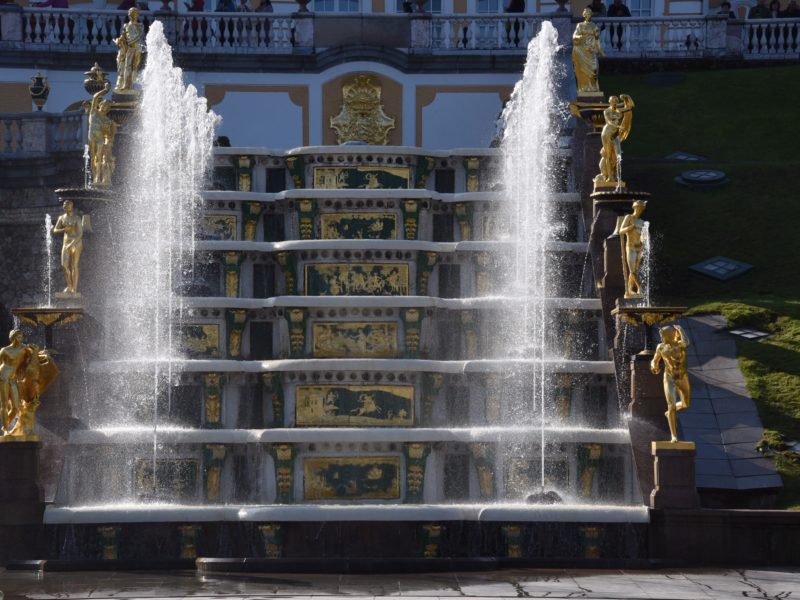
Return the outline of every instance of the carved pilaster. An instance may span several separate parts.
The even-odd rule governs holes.
[[[273,410],[273,419],[270,423],[270,428],[279,428],[284,426],[284,396],[281,375],[276,373],[266,373],[261,375],[265,393],[270,397]]]
[[[496,374],[489,374],[484,377],[485,393],[485,419],[488,424],[498,423],[501,415],[501,401],[500,376]]]
[[[285,310],[285,318],[287,319],[289,330],[290,358],[301,358],[305,356],[306,333],[307,310],[301,308]]]
[[[297,453],[296,448],[290,444],[278,444],[271,446],[271,453],[273,457],[275,466],[276,488],[276,503],[284,504],[293,502],[294,498],[294,459]]]
[[[119,557],[119,535],[121,528],[117,526],[99,526],[97,530],[100,537],[100,551],[102,560],[117,560]]]
[[[243,216],[243,239],[246,241],[254,241],[256,237],[256,230],[259,218],[263,207],[260,202],[245,202],[242,204]]]
[[[405,239],[408,240],[418,240],[418,233],[420,206],[420,202],[417,200],[403,200],[402,205]]]
[[[481,498],[486,499],[494,499],[496,495],[495,466],[495,449],[494,445],[487,443],[471,443],[469,447],[474,460],[478,475],[479,486]]]
[[[444,375],[440,373],[426,373],[423,375],[422,396],[422,407],[423,425],[432,425],[433,407],[438,396],[444,382]]]
[[[243,332],[247,321],[247,311],[242,309],[230,309],[226,311],[227,339],[227,350],[228,358],[232,358],[236,359],[241,358]]]
[[[296,189],[301,189],[306,187],[305,176],[305,165],[303,156],[294,156],[286,159],[286,165]]]
[[[275,256],[279,266],[284,276],[286,284],[286,295],[297,295],[297,272],[296,257],[294,253],[288,252],[278,252]]]
[[[422,296],[429,295],[428,286],[431,273],[438,260],[438,254],[434,252],[419,252],[417,258],[417,284],[416,295]]]
[[[307,199],[302,199],[295,202],[296,211],[298,216],[299,229],[300,239],[305,240],[310,240],[315,238],[314,233],[314,226],[316,214],[316,204],[313,200]]]
[[[193,559],[197,559],[197,546],[202,529],[200,525],[192,524],[188,525],[181,525],[177,527],[180,547],[180,558]]]
[[[407,485],[405,503],[422,503],[424,500],[424,481],[427,458],[429,456],[431,449],[429,444],[419,443],[407,443],[404,447],[404,451],[406,459],[406,477]]]
[[[578,449],[579,486],[583,497],[588,498],[592,496],[595,476],[598,469],[600,459],[602,455],[602,446],[599,444],[583,444]]]
[[[420,341],[422,318],[422,312],[418,309],[406,309],[402,311],[402,315],[404,326],[405,344],[405,356],[408,358],[418,358],[420,355]]]
[[[207,428],[222,428],[222,383],[224,379],[223,375],[219,373],[207,373],[204,377],[204,417],[203,426]]]
[[[245,257],[244,253],[232,251],[228,251],[221,254],[221,260],[224,272],[225,292],[226,297],[239,297],[240,274],[241,266]]]
[[[426,186],[428,177],[435,167],[435,160],[433,157],[425,156],[418,156],[415,174],[415,178],[414,187],[417,189],[424,189]]]
[[[588,559],[599,559],[601,556],[601,547],[604,530],[598,527],[585,526],[579,528],[580,541],[582,550],[583,558]]]
[[[466,179],[466,183],[465,187],[467,192],[477,192],[480,190],[481,180],[481,162],[479,157],[468,157],[464,159],[464,163]]]
[[[248,156],[238,156],[235,160],[235,166],[237,186],[237,191],[252,192],[253,174],[253,169],[254,161],[252,157]]]
[[[462,241],[468,241],[472,239],[472,228],[474,209],[473,203],[456,203],[454,209],[454,213],[460,229],[461,237]]]
[[[264,549],[264,556],[267,558],[281,558],[283,547],[283,530],[281,524],[276,523],[263,524],[258,526]]]
[[[564,420],[568,419],[570,415],[571,409],[573,389],[573,377],[569,374],[561,373],[556,376],[556,385],[554,390],[555,406],[555,411],[558,418]]]
[[[478,296],[485,296],[490,294],[490,278],[491,258],[488,252],[479,252],[475,254],[476,289]]]
[[[423,558],[437,558],[440,554],[440,547],[442,539],[442,535],[445,529],[445,525],[438,523],[421,524],[421,534],[422,546],[421,551]]]
[[[470,360],[478,358],[478,317],[475,311],[461,311],[461,321],[463,328],[466,359]]]
[[[518,525],[503,525],[501,529],[506,545],[506,556],[510,558],[522,558],[522,528]]]
[[[204,446],[203,459],[203,470],[204,480],[205,500],[211,502],[218,502],[220,499],[220,480],[226,454],[226,447],[221,444],[208,444]]]

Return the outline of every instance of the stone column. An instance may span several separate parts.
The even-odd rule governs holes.
[[[410,16],[411,24],[411,49],[415,52],[426,51],[430,52],[432,48],[432,37],[431,14],[414,13]]]

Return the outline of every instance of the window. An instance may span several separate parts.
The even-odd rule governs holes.
[[[632,17],[637,17],[652,16],[652,0],[628,0],[627,3],[629,9]]]
[[[314,12],[359,12],[360,10],[359,0],[314,0]]]
[[[424,6],[424,10],[431,13],[438,14],[442,13],[442,0],[427,0]],[[396,0],[395,9],[396,13],[410,12],[417,12],[417,3],[413,0],[408,0],[411,7],[411,11],[404,9],[404,0]]]
[[[495,14],[501,12],[503,7],[500,0],[478,0],[477,7],[478,13],[487,14]]]

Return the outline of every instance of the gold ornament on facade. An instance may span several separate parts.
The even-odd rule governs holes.
[[[64,213],[59,216],[52,230],[54,234],[64,233],[61,254],[61,264],[65,276],[66,286],[63,292],[55,294],[58,297],[79,297],[80,295],[77,291],[79,276],[79,264],[83,247],[82,243],[86,220],[86,216],[80,216],[74,212],[74,204],[70,199],[63,202]]]
[[[40,350],[37,346],[24,344],[22,331],[15,329],[9,333],[10,344],[0,350],[0,432],[0,440],[5,441],[35,440],[35,415],[40,404],[39,397],[51,384],[59,372],[54,362],[46,350]]]
[[[88,115],[88,142],[92,181],[92,186],[106,186],[111,184],[111,180],[115,167],[115,159],[113,155],[113,146],[118,124],[108,114],[114,103],[104,98],[111,89],[111,85],[102,69],[95,63],[91,70],[86,73],[87,78],[84,82],[85,89],[92,90],[92,101],[84,101],[84,108]]]
[[[688,337],[680,325],[673,325],[660,328],[661,342],[657,347],[651,363],[651,372],[656,375],[660,373],[663,361],[663,384],[667,407],[666,415],[670,431],[672,444],[678,442],[677,431],[677,412],[690,408],[691,400],[691,393],[687,367],[687,349],[690,343]]]
[[[609,106],[603,112],[604,124],[601,134],[601,159],[599,165],[600,172],[594,179],[595,189],[608,188],[623,189],[625,185],[621,178],[622,160],[622,154],[621,143],[627,139],[630,133],[632,125],[632,111],[635,106],[631,96],[622,93],[619,97],[612,95],[609,99]]]
[[[623,219],[618,232],[623,240],[621,245],[623,254],[622,259],[623,274],[625,279],[625,298],[642,298],[641,283],[639,275],[644,247],[643,234],[644,222],[641,217],[646,207],[646,201],[638,200],[632,203],[632,213],[627,215]]]
[[[381,102],[381,95],[382,89],[380,83],[369,75],[359,75],[346,81],[342,87],[343,104],[340,113],[336,116],[330,118],[330,126],[336,133],[337,143],[342,144],[349,141],[358,141],[375,145],[388,145],[389,132],[395,128],[395,119],[386,115]]]
[[[128,22],[123,26],[119,37],[113,40],[118,47],[117,58],[117,79],[115,87],[115,93],[132,93],[144,49],[143,39],[144,35],[144,26],[139,20],[139,10],[134,7],[128,10]]]
[[[598,78],[599,70],[599,57],[605,56],[599,41],[600,30],[597,25],[591,22],[593,14],[591,8],[586,8],[583,12],[584,21],[577,25],[572,37],[573,41],[572,60],[575,73],[579,97],[603,96],[599,86]]]

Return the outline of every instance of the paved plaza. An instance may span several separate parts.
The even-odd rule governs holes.
[[[192,571],[152,572],[105,572],[37,573],[0,571],[0,587],[6,600],[22,598],[34,600],[64,599],[143,598],[282,598],[346,597],[350,600],[359,600],[387,596],[407,596],[419,599],[463,597],[470,598],[550,598],[713,600],[751,598],[769,600],[789,600],[800,597],[800,569],[762,568],[752,569],[640,570],[508,570],[478,573],[458,573],[397,575],[322,575],[264,574],[199,575]]]

